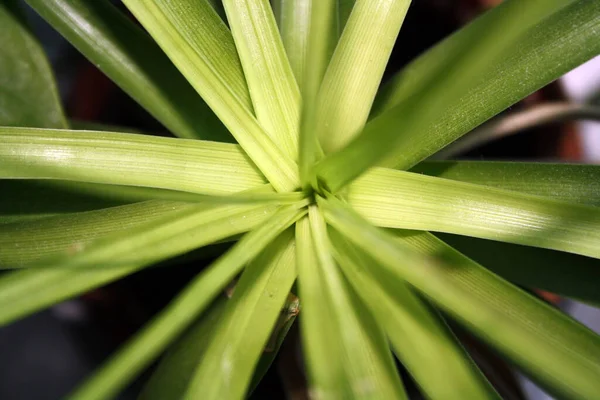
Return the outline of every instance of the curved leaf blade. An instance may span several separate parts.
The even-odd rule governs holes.
[[[300,108],[300,93],[284,48],[271,7],[268,0],[224,0],[223,4],[225,8],[230,26],[246,79],[257,119],[260,124],[273,141],[284,150],[285,154],[292,159],[296,159],[298,154],[298,131]]]
[[[28,4],[78,49],[87,58],[134,99],[178,137],[227,141],[232,141],[231,136],[219,120],[159,48],[146,33],[108,1],[102,0],[27,0]]]
[[[557,11],[523,35],[517,30],[507,30],[506,27],[536,19],[539,9],[546,9],[546,2],[523,2],[519,0],[504,2],[482,31],[462,43],[463,49],[456,49],[448,58],[410,98],[372,120],[358,136],[347,147],[323,160],[317,167],[320,179],[330,191],[336,191],[375,165],[391,165],[404,169],[409,168],[465,133],[464,129],[448,129],[448,125],[455,125],[452,121],[481,117],[485,112],[484,120],[533,91],[594,56],[600,52],[600,41],[597,34],[600,23],[600,3],[584,0],[577,1]],[[499,86],[512,96],[491,112],[485,107],[488,97],[499,97],[493,92],[478,98],[472,93],[481,85],[489,83],[495,79],[500,80]],[[477,105],[484,104],[482,108],[469,109],[461,105],[455,106],[466,96],[479,99]],[[495,75],[487,75],[501,58],[511,60],[510,64]],[[438,130],[432,129],[432,122],[449,112],[449,119]],[[526,85],[522,85],[524,73],[528,77]],[[505,80],[509,73],[516,81]]]
[[[153,137],[143,135],[101,132],[32,129],[24,128],[0,128],[0,178],[57,179],[120,185],[142,186],[213,195],[227,194],[252,188],[265,183],[264,179],[238,146],[223,143]]]
[[[61,103],[51,68],[41,47],[32,33],[26,26],[25,19],[21,14],[16,1],[2,1],[0,5],[0,24],[2,28],[0,36],[0,125],[9,126],[25,126],[45,128],[64,128],[68,127],[62,108]]]
[[[288,230],[280,235],[247,266],[236,284],[232,298],[228,303],[216,329],[214,338],[208,346],[198,364],[185,397],[191,399],[200,397],[208,399],[243,398],[251,381],[254,370],[265,347],[296,277],[295,248],[292,231]]]
[[[278,235],[304,214],[294,206],[281,211],[262,223],[259,227],[246,235],[224,255],[201,273],[164,309],[117,353],[96,372],[94,376],[73,393],[71,399],[104,399],[114,397],[135,375],[139,373],[163,351],[165,347],[181,334],[208,305],[213,298],[234,278],[237,273]]]
[[[338,42],[323,80],[318,99],[317,133],[325,152],[332,152],[345,146],[363,127],[366,122],[374,99],[397,36],[412,0],[390,0],[376,5],[368,1],[358,1],[354,6]]]
[[[368,399],[405,399],[406,395],[394,363],[383,331],[362,302],[353,291],[332,258],[329,250],[331,246],[321,212],[316,206],[309,206],[309,218],[310,236],[301,231],[302,241],[312,236],[312,246],[317,263],[312,265],[305,263],[299,265],[300,279],[299,284],[304,313],[308,316],[314,314],[310,321],[302,325],[304,342],[308,347],[308,365],[313,381],[315,395],[320,398],[329,399],[345,398]],[[313,325],[318,321],[324,322],[328,317],[333,319],[324,325]],[[333,362],[336,368],[330,371],[323,371],[332,367]],[[324,366],[316,366],[316,362],[324,362]],[[319,354],[313,352],[318,349],[324,352]],[[338,356],[337,361],[333,361],[333,356]],[[307,244],[302,244],[303,248],[307,248]],[[322,372],[325,376],[316,376]]]
[[[479,263],[496,274],[516,284],[533,289],[540,289],[589,303],[596,306],[600,306],[600,292],[597,287],[600,280],[600,260],[557,251],[455,235],[439,234],[435,235],[470,258]]]
[[[376,281],[370,272],[375,262],[353,246],[335,230],[329,230],[334,246],[334,255],[357,294],[363,299],[385,331],[395,352],[429,398],[462,399],[466,398],[481,399],[499,399],[498,395],[461,346],[440,317],[412,291],[409,286],[397,281]]]
[[[416,165],[409,171],[447,179],[494,187],[501,189],[546,197],[562,201],[596,206],[600,206],[600,166],[594,165],[555,163],[483,161],[426,161]]]
[[[252,106],[245,80],[230,32],[211,5],[205,0],[175,0],[167,2],[152,2],[141,0],[124,0],[125,4],[144,26],[190,83],[219,117],[248,155],[278,191],[290,191],[299,187],[298,170],[297,165],[272,141],[259,124],[252,112]]]
[[[379,281],[389,280],[406,281],[425,294],[439,306],[449,312],[486,341],[498,348],[537,380],[566,398],[595,398],[600,389],[600,336],[553,308],[506,282],[425,232],[414,234],[410,232],[399,231],[396,237],[371,225],[341,202],[332,200],[319,200],[320,206],[324,208],[327,221],[344,236],[378,262],[371,269]]]
[[[377,226],[406,229],[425,230],[457,234],[564,251],[600,259],[600,208],[562,202],[509,191],[396,170],[377,168],[355,182],[348,192],[349,203],[361,214]]]

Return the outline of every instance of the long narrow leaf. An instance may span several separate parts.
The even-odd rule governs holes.
[[[18,128],[0,128],[0,178],[36,178],[74,180],[86,182],[152,187],[204,194],[224,194],[249,189],[264,183],[264,178],[238,146],[223,143],[153,137],[131,134],[99,132],[83,132]]]
[[[418,164],[410,171],[448,179],[495,187],[502,189],[542,196],[568,202],[586,204],[596,206],[600,206],[600,167],[596,165],[544,163],[519,162],[469,161],[427,161]]]
[[[67,123],[62,108],[55,81],[50,66],[40,45],[26,25],[25,19],[16,0],[4,1],[0,4],[0,25],[2,29],[0,40],[0,125],[7,126],[25,126],[45,128],[67,128]]]
[[[522,86],[521,70],[540,68],[531,79],[533,84],[525,86],[530,90],[512,97],[512,102],[558,77],[563,73],[596,55],[600,50],[600,43],[597,32],[600,21],[600,3],[586,0],[580,0],[559,10],[522,36],[518,30],[507,30],[506,27],[536,19],[540,8],[546,8],[546,2],[523,2],[518,0],[505,2],[491,18],[483,31],[465,41],[462,49],[454,49],[453,54],[414,95],[389,111],[373,119],[357,138],[341,151],[324,160],[319,167],[318,175],[325,186],[334,191],[345,185],[371,167],[383,163],[405,169],[412,166],[466,132],[448,129],[448,122],[440,128],[443,133],[431,130],[431,122],[451,111],[451,120],[461,120],[479,114],[462,108],[454,108],[460,99],[466,96],[476,98],[473,93],[478,84],[486,83],[495,78],[502,80],[502,89],[513,94],[513,88]],[[498,63],[501,58],[513,60],[502,72],[502,77],[485,75]],[[524,50],[536,56],[522,63],[521,57]],[[508,74],[519,78],[511,85],[504,78]],[[496,95],[487,93],[486,99]],[[483,112],[490,112],[484,105]],[[557,62],[558,58],[569,62]],[[480,97],[478,103],[486,102]]]
[[[299,281],[299,294],[302,299],[302,316],[300,320],[301,335],[306,363],[310,391],[320,398],[327,399],[343,398],[344,394],[348,392],[347,382],[344,378],[344,368],[342,356],[343,350],[337,337],[337,330],[334,318],[334,310],[331,306],[326,295],[326,288],[318,263],[308,216],[297,222],[295,234],[296,238]]]
[[[540,289],[600,306],[600,292],[597,287],[600,280],[600,260],[572,254],[550,250],[461,236],[437,233],[437,236],[464,254],[500,276],[514,283],[533,289]]]
[[[250,99],[240,63],[231,34],[216,12],[206,0],[180,0],[153,2],[142,0],[124,0],[125,4],[139,20],[196,90],[219,117],[248,155],[278,191],[291,191],[299,186],[297,166],[270,138],[261,127],[252,112]]]
[[[228,399],[243,398],[248,388],[255,368],[284,305],[292,285],[296,278],[295,249],[292,229],[282,234],[254,260],[247,266],[235,287],[233,296],[228,303],[215,333],[215,337],[208,346],[198,365],[186,394],[186,398],[193,399],[200,397],[204,399]]]
[[[455,98],[448,109],[434,118],[423,128],[404,132],[398,144],[402,149],[402,154],[398,152],[385,161],[385,165],[406,169],[429,156],[520,100],[600,53],[600,41],[598,37],[598,27],[600,23],[600,10],[598,2],[583,0],[539,0],[523,2],[519,0],[512,0],[487,13],[482,21],[449,46],[443,46],[428,60],[423,56],[423,61],[434,66],[443,63],[444,58],[462,48],[462,42],[485,31],[496,12],[500,12],[512,2],[530,6],[524,16],[510,23],[512,33],[517,34],[519,30],[529,27],[497,61],[483,72],[483,78],[475,83],[472,89]],[[388,115],[402,113],[404,106],[400,103],[396,108],[390,109]],[[401,101],[405,102],[404,96],[410,94],[411,90],[401,94]],[[419,72],[406,70],[411,77]],[[411,78],[417,84],[423,83],[417,78]]]
[[[505,5],[499,5],[481,14],[471,22],[425,52],[410,63],[383,85],[374,102],[371,116],[373,117],[393,108],[416,93],[436,73],[445,65],[455,52],[465,48],[473,37],[480,35],[495,18],[498,13],[502,13]],[[511,24],[512,29],[524,33],[530,30],[546,18],[564,7],[578,0],[529,0],[528,18],[522,19],[519,24]],[[498,86],[494,90],[491,86],[488,93],[493,93],[497,96],[486,96],[489,102],[498,100]],[[513,77],[509,75],[493,82],[499,84],[506,79],[523,79],[522,75]],[[498,66],[489,71],[490,76],[498,74],[501,70]],[[515,59],[501,63],[505,68],[518,61]],[[516,2],[520,0],[508,0],[503,3]],[[507,91],[500,92],[504,95],[514,91]],[[537,57],[537,53],[531,57]]]
[[[252,232],[246,235],[229,251],[196,277],[175,299],[140,332],[134,337],[71,396],[75,399],[104,399],[113,397],[137,374],[141,372],[173,340],[201,313],[213,298],[234,278],[236,274],[280,233],[303,215],[304,211],[292,207],[281,211]]]
[[[180,137],[232,141],[231,137],[223,125],[173,65],[156,44],[146,33],[108,1],[104,0],[27,0],[28,4],[65,37],[95,65],[176,135]]]
[[[14,268],[22,266],[41,258],[49,257],[83,248],[93,241],[105,236],[154,222],[159,219],[166,218],[192,206],[179,203],[160,201],[149,201],[139,203],[84,212],[66,214],[35,220],[28,220],[0,225],[0,267],[5,268]]]
[[[298,144],[298,128],[300,109],[300,93],[289,62],[268,0],[224,0],[223,2],[242,65],[258,121],[275,143],[282,148],[290,159],[296,159]]]
[[[74,243],[71,247],[55,256],[35,260],[24,266],[31,267],[92,268],[120,267],[130,264],[142,264],[147,265],[180,255],[222,239],[246,232],[266,220],[277,208],[269,205],[208,205],[201,204],[189,206],[156,220],[100,238],[87,244]]]
[[[302,98],[303,102],[300,125],[299,152],[299,163],[301,183],[304,189],[308,189],[313,183],[312,166],[322,155],[317,131],[318,95],[322,80],[327,67],[330,56],[334,22],[336,15],[336,0],[321,0],[311,5],[306,23],[308,29],[307,36],[306,65],[303,71],[303,77]]]
[[[324,78],[318,101],[318,135],[326,152],[337,150],[342,147],[355,135],[360,132],[365,123],[392,49],[409,6],[411,0],[391,0],[375,5],[368,1],[358,1],[354,7],[337,45]]]
[[[420,233],[416,236],[399,232],[396,238],[380,229],[374,227],[341,203],[333,199],[327,201],[319,200],[320,206],[324,208],[327,221],[351,241],[378,262],[370,269],[380,281],[386,280],[407,281],[425,294],[439,306],[449,312],[487,341],[498,348],[537,380],[566,398],[594,398],[600,390],[600,337],[591,331],[555,309],[528,295],[447,246],[427,233]]]
[[[463,399],[468,398],[478,399],[499,398],[494,390],[453,336],[445,324],[407,285],[397,281],[376,281],[369,272],[374,262],[349,243],[336,230],[331,230],[330,234],[334,244],[334,255],[357,293],[366,303],[385,330],[395,352],[407,367],[425,393],[431,398]]]
[[[499,189],[390,169],[377,168],[353,184],[349,192],[349,201],[357,211],[378,226],[452,233],[544,248],[559,250],[592,257],[600,258],[600,208],[568,203]]]
[[[309,219],[314,249],[318,263],[313,269],[315,276],[311,278],[309,289],[317,278],[323,281],[318,284],[321,288],[312,301],[319,301],[317,309],[304,309],[305,313],[319,313],[322,309],[334,319],[330,326],[333,330],[325,331],[326,327],[306,326],[305,341],[318,340],[318,336],[313,337],[313,331],[322,330],[322,334],[330,335],[333,340],[339,341],[338,348],[342,371],[334,371],[337,387],[333,386],[334,392],[317,392],[320,398],[401,399],[406,397],[383,332],[362,302],[351,289],[335,263],[329,251],[330,245],[327,235],[325,223],[319,209],[312,205],[309,209]],[[307,276],[300,275],[300,285],[307,285],[304,281]],[[319,357],[335,356],[328,351]]]
[[[225,296],[214,301],[210,308],[201,315],[199,320],[193,325],[171,346],[156,368],[139,396],[140,400],[180,400],[184,395],[195,370],[199,359],[203,356],[208,345],[216,338],[215,334],[218,327],[218,321],[222,318],[226,303]]]

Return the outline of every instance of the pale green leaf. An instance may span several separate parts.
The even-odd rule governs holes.
[[[222,316],[226,303],[225,296],[221,296],[199,317],[201,318],[181,336],[162,358],[139,396],[139,400],[180,400],[184,395],[198,362],[203,356],[207,347],[214,339],[219,320]]]
[[[534,378],[565,398],[596,398],[600,390],[600,336],[565,315],[506,282],[425,232],[416,234],[399,231],[396,237],[371,225],[339,201],[318,199],[320,206],[324,208],[327,221],[351,241],[378,262],[370,270],[381,281],[395,280],[399,282],[408,282],[479,335],[483,339],[499,349]]]
[[[264,130],[285,153],[290,159],[296,159],[298,152],[298,130],[300,107],[300,93],[284,48],[271,7],[268,0],[224,0],[223,2],[247,82],[257,119]]]
[[[46,128],[63,128],[67,127],[60,100],[52,72],[43,50],[31,31],[27,28],[24,16],[15,0],[9,0],[0,3],[0,24],[2,28],[0,34],[0,125],[9,126],[26,126]]]
[[[231,236],[249,231],[268,218],[279,207],[267,205],[223,205],[189,204],[173,213],[143,224],[105,236],[87,244],[73,243],[70,247],[54,256],[35,260],[24,267],[95,268],[119,267],[134,264],[149,265],[193,250]]]
[[[314,185],[313,181],[312,167],[317,160],[322,157],[322,151],[317,134],[318,96],[321,85],[330,57],[334,22],[336,15],[336,0],[320,0],[311,5],[309,15],[304,20],[307,38],[307,46],[305,58],[306,65],[303,69],[303,79],[302,94],[303,104],[300,125],[299,154],[299,164],[302,187],[306,189]]]
[[[29,5],[56,29],[104,73],[176,135],[181,137],[232,141],[231,136],[223,125],[151,38],[129,18],[118,10],[110,1],[102,0],[26,0]]]
[[[329,9],[328,3],[334,3],[333,7],[337,6],[337,0],[316,1],[312,0],[275,0],[273,7],[279,26],[283,43],[292,69],[301,92],[305,90],[305,77],[307,73],[307,68],[320,69],[320,60],[315,68],[309,60],[309,52],[310,32],[315,30],[315,17],[322,21],[328,21],[327,27],[323,27],[319,24],[317,29],[321,34],[316,44],[324,49],[325,56],[328,61],[333,52],[339,35],[337,31],[337,8],[333,10],[334,15],[328,17]],[[320,14],[314,8],[319,9],[326,14]],[[306,98],[303,94],[303,104],[307,104]]]
[[[245,265],[255,257],[276,237],[306,212],[295,207],[290,207],[277,213],[246,235],[226,253],[188,284],[169,305],[127,343],[72,395],[72,399],[96,399],[100,400],[113,397],[134,377],[143,370],[201,313],[210,302],[240,271]],[[200,231],[213,231],[212,227]]]
[[[329,230],[334,246],[334,255],[358,295],[363,299],[385,331],[396,353],[428,397],[434,399],[460,399],[471,398],[476,399],[499,398],[495,391],[459,344],[441,318],[411,290],[409,286],[399,281],[383,280],[377,281],[369,272],[375,262],[349,243],[336,230]]]
[[[177,67],[222,121],[252,160],[278,191],[290,191],[296,189],[299,185],[297,166],[269,137],[261,127],[252,112],[251,103],[246,84],[230,31],[206,0],[174,0],[167,2],[152,2],[141,0],[124,0],[125,4],[154,38]]]
[[[299,88],[303,91],[305,70],[308,65],[307,60],[307,53],[309,38],[311,15],[311,10],[314,4],[314,0],[275,0],[273,3],[273,11],[278,24],[283,44],[286,51],[289,62],[296,79]]]
[[[370,1],[357,1],[342,33],[324,78],[318,100],[318,112],[317,123],[318,135],[325,151],[330,152],[340,149],[360,131],[366,122],[374,99],[390,55],[411,0],[388,0],[375,5]]]
[[[597,34],[600,23],[600,3],[595,1],[579,0],[559,10],[525,33],[505,27],[527,24],[537,20],[541,9],[546,9],[547,2],[526,2],[515,0],[504,2],[488,20],[484,29],[469,37],[421,84],[414,94],[393,108],[373,119],[357,137],[344,149],[321,162],[317,172],[323,186],[335,191],[342,187],[374,165],[384,163],[407,169],[467,132],[448,128],[457,121],[476,119],[486,112],[488,118],[502,109],[597,54],[600,50],[600,41]],[[497,78],[503,91],[511,94],[510,100],[490,113],[487,107],[488,99],[500,97],[494,92],[485,93],[484,97],[477,96],[478,85],[483,85]],[[477,100],[477,107],[472,109],[462,105],[459,100],[466,97]],[[432,122],[444,115],[448,115],[449,120],[440,125],[438,129],[432,129]],[[508,59],[512,61],[499,71],[493,68]],[[496,71],[496,75],[489,75],[489,71]]]
[[[595,206],[600,206],[600,166],[595,165],[519,162],[481,161],[427,161],[418,164],[410,171],[453,180],[461,181],[513,191],[552,198],[558,200]]]
[[[512,282],[533,289],[540,289],[589,303],[596,306],[600,306],[600,292],[597,287],[600,280],[600,260],[563,252],[461,236],[437,233],[437,236],[461,252],[495,273]]]
[[[358,180],[350,187],[348,195],[350,204],[361,214],[377,226],[451,233],[570,252],[600,259],[600,208],[563,202],[499,189],[407,172],[381,168],[376,168]]]
[[[253,188],[264,183],[264,178],[238,146],[230,144],[192,140],[164,138],[133,134],[16,128],[0,128],[0,178],[35,178],[73,180],[88,182],[151,187],[214,195],[225,194]]]
[[[326,287],[322,277],[321,269],[316,255],[308,215],[296,223],[296,255],[299,280],[299,294],[302,299],[302,315],[299,321],[302,334],[301,336],[310,391],[316,397],[323,399],[343,398],[343,394],[348,392],[347,382],[344,378],[344,369],[342,357],[343,350],[337,337],[338,333],[335,321],[334,310],[329,303],[326,293]]]
[[[247,266],[236,285],[231,299],[228,303],[216,330],[214,338],[208,346],[198,364],[185,397],[189,399],[230,399],[243,398],[248,388],[255,368],[284,305],[292,285],[296,278],[295,249],[292,230],[288,230],[275,239],[262,253]]]
[[[139,203],[84,212],[71,213],[39,219],[28,220],[0,225],[0,267],[5,268],[14,268],[22,266],[38,259],[57,255],[63,253],[73,252],[102,237],[136,227],[146,225],[160,219],[168,218],[182,210],[189,209],[191,205],[164,201],[149,201]]]
[[[319,209],[315,206],[309,206],[309,218],[313,247],[317,261],[316,265],[303,265],[300,269],[300,298],[307,300],[311,297],[310,304],[304,300],[303,312],[307,315],[314,312],[313,322],[327,318],[332,318],[331,322],[323,326],[317,326],[307,323],[302,325],[304,340],[307,344],[328,337],[325,341],[312,349],[321,347],[322,354],[312,354],[308,359],[308,367],[313,378],[311,391],[317,398],[330,399],[345,398],[368,399],[404,399],[406,396],[392,357],[383,331],[363,304],[350,287],[332,258],[325,223]],[[316,373],[324,369],[335,367],[332,371],[328,371],[324,377],[317,377]],[[314,366],[318,360],[326,364],[321,367]],[[332,349],[327,348],[333,340],[335,344]],[[338,357],[337,363],[332,365],[333,357]]]

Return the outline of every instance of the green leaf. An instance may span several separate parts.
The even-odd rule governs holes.
[[[284,305],[292,285],[296,278],[295,247],[292,231],[288,230],[281,235],[254,260],[247,266],[235,287],[233,295],[227,306],[215,332],[215,336],[200,359],[185,398],[228,399],[243,398],[248,388],[255,368]]]
[[[314,395],[324,399],[341,398],[348,392],[347,381],[344,380],[344,367],[342,357],[343,350],[337,337],[339,333],[335,321],[334,309],[329,303],[326,292],[327,288],[322,278],[322,274],[316,254],[308,216],[296,223],[296,255],[299,280],[299,294],[302,299],[302,315],[299,321],[302,334],[301,336],[310,390]]]
[[[139,396],[140,400],[180,400],[184,395],[198,362],[204,356],[207,346],[215,339],[215,335],[218,325],[218,321],[222,318],[226,303],[224,295],[216,300],[197,322],[184,333],[168,351],[159,363]]]
[[[600,10],[598,2],[583,0],[540,0],[524,2],[517,0],[511,0],[502,4],[484,15],[484,19],[469,26],[461,36],[456,35],[452,42],[444,43],[430,56],[423,56],[421,63],[436,66],[445,65],[444,60],[463,48],[464,43],[486,31],[495,15],[511,5],[519,3],[528,8],[522,15],[509,23],[511,33],[522,34],[494,64],[486,68],[481,79],[476,81],[471,89],[454,98],[448,109],[434,118],[423,128],[404,132],[398,145],[402,150],[386,161],[385,165],[406,169],[434,153],[495,115],[574,68],[600,53],[600,42],[597,31],[600,23]],[[403,78],[399,76],[395,82],[400,82],[410,75],[418,87],[399,89],[400,103],[386,115],[403,113],[403,104],[422,83],[418,71],[423,67],[415,61],[414,70],[407,69]],[[496,36],[490,38],[490,46],[495,46]],[[425,69],[423,77],[427,81],[429,72]]]
[[[29,5],[56,29],[92,62],[96,66],[178,137],[232,141],[231,137],[223,125],[149,36],[109,1],[102,0],[26,0]]]
[[[2,31],[0,38],[0,125],[9,126],[24,126],[54,128],[67,128],[67,123],[62,108],[55,81],[49,64],[41,47],[32,33],[27,27],[17,3],[11,0],[1,2],[0,7],[0,24]]]
[[[507,6],[502,4],[481,14],[471,22],[443,40],[425,52],[410,63],[383,85],[374,102],[371,116],[374,117],[399,105],[417,92],[452,58],[454,53],[462,50],[469,46],[472,38],[480,35],[487,30],[488,25],[493,22],[498,13],[502,13]],[[529,5],[527,18],[521,19],[518,24],[511,24],[511,29],[522,34],[529,31],[546,18],[564,7],[573,3],[578,0],[528,0]],[[479,94],[491,102],[498,101],[499,87],[488,87],[489,92]],[[507,79],[522,79],[524,75],[512,76],[504,76],[500,79],[481,83],[481,89],[490,84],[500,85]],[[500,62],[504,69],[521,61],[516,58]],[[489,78],[502,72],[497,66],[489,71]],[[501,91],[502,96],[514,94],[514,87],[509,90]],[[522,60],[526,62],[530,62],[534,57],[538,57],[539,53]],[[531,67],[547,69],[548,65],[531,65]],[[503,3],[518,2],[520,0],[508,0]],[[461,102],[469,102],[468,98],[462,98]],[[525,41],[520,44],[526,45]],[[495,96],[490,96],[492,92]]]
[[[191,140],[154,137],[133,134],[16,128],[0,128],[0,178],[58,179],[122,185],[143,186],[215,195],[237,192],[264,184],[265,180],[237,145]]]
[[[277,236],[306,212],[295,207],[291,207],[282,210],[245,236],[224,255],[196,277],[177,297],[134,337],[127,342],[124,346],[72,395],[72,399],[104,399],[113,397],[134,377],[148,366],[165,348],[171,342],[185,330],[210,302],[240,271],[245,265],[255,257]],[[213,231],[210,227],[199,231]]]
[[[250,99],[242,70],[230,32],[211,6],[206,0],[175,0],[167,2],[152,2],[141,0],[124,0],[125,4],[154,38],[161,47],[196,90],[219,117],[248,155],[278,191],[291,191],[299,186],[297,166],[269,137],[261,127],[252,112]]]
[[[376,6],[370,1],[358,1],[354,7],[342,33],[324,78],[318,100],[318,135],[325,151],[330,152],[340,149],[361,130],[367,120],[370,109],[401,26],[411,1],[407,0],[394,0],[384,2]]]
[[[597,287],[600,280],[600,262],[595,259],[557,251],[460,236],[445,234],[435,234],[440,238],[461,252],[484,266],[495,273],[512,282],[530,288],[540,289],[586,302],[596,306],[600,306],[600,292]]]
[[[317,134],[318,94],[330,57],[330,50],[334,41],[332,36],[337,4],[335,0],[322,0],[311,4],[308,17],[304,17],[304,30],[307,32],[299,31],[296,36],[307,35],[307,46],[305,58],[306,65],[303,69],[303,77],[302,96],[303,104],[300,123],[299,156],[299,165],[301,182],[303,189],[308,189],[314,185],[312,170],[314,164],[323,154]]]
[[[548,2],[525,2],[517,0],[504,2],[490,18],[478,34],[468,38],[448,58],[412,95],[390,110],[373,119],[356,139],[345,148],[321,162],[317,172],[323,184],[331,191],[336,191],[374,165],[383,163],[406,169],[437,151],[469,130],[459,130],[448,128],[458,121],[476,119],[486,112],[485,119],[597,54],[600,48],[597,32],[600,22],[600,3],[580,0],[561,9],[524,34],[519,31],[505,28],[537,20],[540,10],[545,10]],[[493,92],[485,93],[485,97],[478,96],[479,85],[486,85],[498,78],[503,92],[510,93],[511,97],[490,113],[487,98],[504,98]],[[466,97],[477,100],[477,107],[469,108],[459,102]],[[450,118],[436,128],[432,124],[445,114]],[[507,60],[512,61],[500,70],[494,68]],[[489,70],[497,73],[490,76]]]
[[[180,255],[222,239],[251,230],[270,216],[278,208],[270,205],[218,205],[194,204],[185,207],[160,219],[109,235],[87,244],[74,243],[71,247],[56,256],[35,260],[24,267],[96,268],[115,267],[140,263],[147,265]]]
[[[584,204],[595,206],[600,206],[600,167],[596,165],[545,163],[521,162],[476,161],[428,161],[417,164],[411,171],[428,175],[518,192],[541,196],[567,202]]]
[[[115,199],[109,199],[96,196],[90,193],[82,193],[69,187],[62,181],[34,180],[0,180],[0,193],[6,194],[0,197],[0,224],[11,223],[69,213],[89,211],[96,209],[107,208],[125,204],[126,202]]]
[[[376,168],[351,185],[348,195],[350,204],[361,214],[377,226],[406,229],[425,230],[457,234],[564,251],[577,254],[600,258],[600,208],[568,203],[499,189],[390,169]]]
[[[299,260],[300,290],[300,297],[303,301],[303,316],[301,324],[312,390],[316,397],[326,399],[351,398],[364,399],[402,399],[406,397],[386,340],[384,333],[348,284],[329,253],[330,245],[324,221],[317,206],[309,206],[309,224],[310,232],[305,232],[306,226],[300,228],[297,237],[300,240],[312,239],[312,246],[305,242],[299,245],[299,252],[306,250],[313,253],[317,263],[311,263],[305,258]]]
[[[300,301],[293,293],[289,293],[284,305],[280,312],[274,328],[263,352],[254,370],[252,380],[249,386],[248,396],[250,395],[262,380],[271,367],[273,362],[277,356],[280,349],[283,344],[286,337],[293,325],[300,311]]]
[[[157,220],[168,218],[180,211],[188,209],[193,206],[180,203],[161,201],[150,201],[139,203],[84,212],[72,213],[34,220],[17,222],[0,225],[0,266],[4,268],[14,268],[23,266],[41,258],[45,258],[76,251],[86,246],[93,241],[108,235],[122,232],[135,227],[144,226]]]
[[[305,91],[305,77],[307,73],[306,68],[321,69],[320,60],[315,68],[309,60],[310,32],[315,30],[320,31],[321,35],[315,45],[324,48],[324,52],[328,61],[333,52],[338,39],[337,24],[337,18],[327,15],[330,11],[328,3],[334,3],[334,14],[337,10],[337,0],[320,1],[308,0],[277,0],[272,4],[278,23],[283,43],[292,69],[301,92]],[[315,17],[322,21],[328,21],[327,27],[323,27],[320,21],[315,27]],[[306,97],[302,96],[303,104],[312,104],[306,101]],[[319,13],[315,8],[325,13]]]
[[[428,397],[434,399],[438,398],[459,399],[471,398],[475,399],[498,398],[498,395],[454,337],[443,320],[402,282],[386,280],[377,281],[369,272],[375,262],[349,243],[336,230],[329,230],[334,246],[334,255],[358,295],[363,299],[385,331],[396,353]]]
[[[225,9],[242,65],[258,121],[265,131],[277,145],[281,147],[289,158],[296,159],[298,152],[298,128],[300,108],[300,93],[284,48],[271,7],[268,0],[223,0]]]
[[[378,262],[370,268],[380,282],[393,280],[402,283],[406,280],[442,308],[450,313],[486,341],[499,349],[534,378],[565,398],[595,398],[600,391],[600,337],[596,334],[565,315],[513,286],[462,255],[427,233],[412,234],[399,231],[396,237],[371,225],[339,201],[318,199],[320,207],[324,209],[327,222]]]

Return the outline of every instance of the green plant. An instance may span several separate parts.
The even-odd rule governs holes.
[[[594,333],[480,265],[477,261],[517,283],[598,304],[600,241],[600,169],[596,166],[523,163],[427,162],[426,158],[533,91],[600,52],[600,3],[596,0],[508,0],[415,60],[380,90],[378,85],[410,1],[275,0],[274,14],[267,0],[223,0],[228,27],[208,0],[123,0],[150,37],[104,0],[26,0],[30,5],[180,139],[111,132],[69,130],[46,61],[11,0],[0,7],[0,118],[0,170],[3,214],[0,218],[0,265],[15,270],[0,276],[0,323],[5,324],[69,297],[114,280],[171,257],[221,241],[237,241],[234,246],[196,277],[173,301],[73,394],[73,398],[111,398],[176,340],[144,392],[143,398],[242,398],[267,367],[298,310],[297,302],[288,296],[296,280],[302,312],[299,319],[311,392],[315,398],[405,398],[402,386],[389,345],[429,398],[491,398],[498,397],[450,332],[437,308],[461,323],[553,393],[563,397],[592,399],[600,397],[600,340]],[[232,297],[209,305],[240,272]]]

